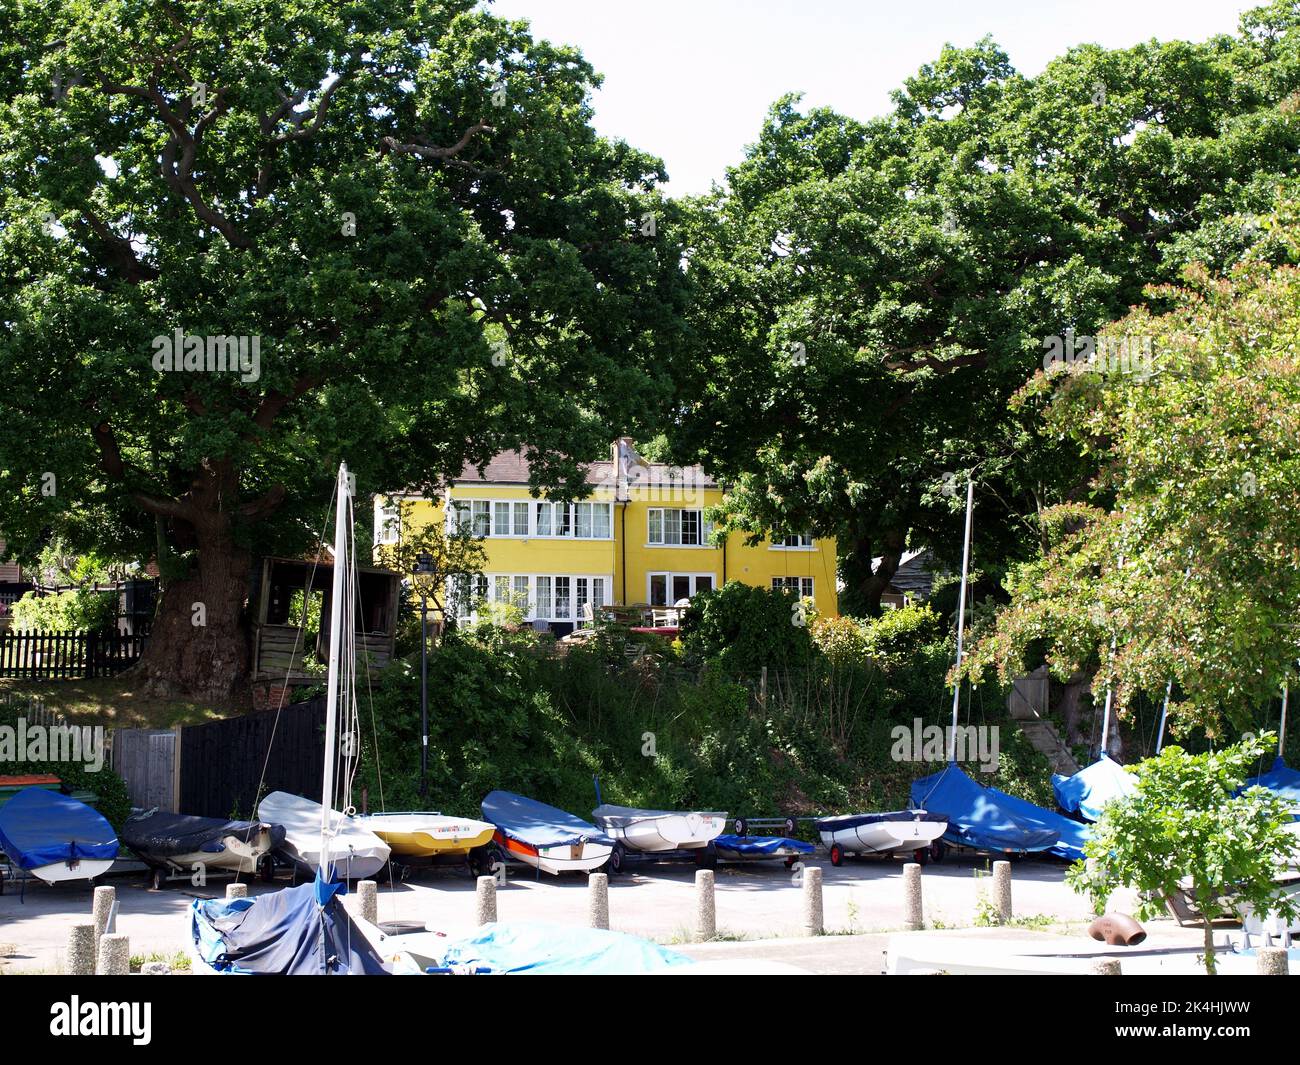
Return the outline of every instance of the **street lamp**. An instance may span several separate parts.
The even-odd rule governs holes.
[[[415,577],[425,577],[425,580],[417,581],[420,590],[421,606],[421,722],[422,744],[421,748],[419,793],[422,799],[427,795],[428,728],[427,697],[427,610],[428,578],[435,572],[431,554],[422,553],[417,556],[414,572]]]

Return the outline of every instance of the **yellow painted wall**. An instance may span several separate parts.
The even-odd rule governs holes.
[[[775,549],[766,541],[747,547],[741,534],[729,535],[725,547],[658,545],[649,543],[649,514],[652,508],[701,509],[721,504],[722,492],[718,488],[653,486],[631,488],[629,502],[613,504],[611,539],[486,537],[484,574],[566,574],[613,578],[607,597],[616,605],[647,604],[651,573],[709,574],[716,589],[730,579],[769,588],[774,577],[812,577],[817,613],[831,616],[838,615],[835,542],[819,538],[811,549]],[[451,489],[452,500],[500,500],[536,502],[523,485],[461,484]],[[418,526],[443,520],[443,508],[423,498],[402,500],[407,522]],[[611,488],[597,487],[585,502],[613,501]]]

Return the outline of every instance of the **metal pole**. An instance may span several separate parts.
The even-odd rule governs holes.
[[[1106,691],[1099,755],[1107,753],[1107,743],[1113,695],[1112,685],[1108,684]],[[1110,650],[1113,658],[1116,647],[1116,638],[1113,637]]]
[[[1284,754],[1284,750],[1286,733],[1289,690],[1289,684],[1283,687],[1278,753],[1277,758],[1282,758]]]
[[[963,654],[964,618],[971,546],[973,511],[973,477],[968,476],[968,484],[960,596],[958,612],[957,635],[956,668],[959,674]],[[952,724],[948,739],[948,759],[950,763],[955,761],[956,732],[958,721],[961,682],[959,675],[954,686],[952,709]]]
[[[1167,683],[1167,687],[1162,710],[1159,727],[1156,748],[1156,753],[1158,756],[1162,749],[1167,717],[1168,709],[1172,688],[1172,678]]]
[[[343,619],[344,573],[347,563],[347,511],[349,495],[349,480],[345,463],[341,463],[338,472],[332,591],[326,722],[326,741],[323,773],[320,854],[319,870],[323,881],[331,878],[330,838],[334,780],[340,664]]]
[[[421,594],[421,725],[422,742],[420,764],[420,776],[419,793],[422,799],[427,795],[428,720],[427,695],[427,593],[422,589]]]

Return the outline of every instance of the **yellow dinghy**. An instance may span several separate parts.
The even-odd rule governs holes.
[[[396,858],[422,858],[444,856],[466,856],[472,850],[490,842],[495,831],[495,826],[482,821],[445,815],[435,812],[402,812],[374,814],[356,818],[357,822],[386,843]]]

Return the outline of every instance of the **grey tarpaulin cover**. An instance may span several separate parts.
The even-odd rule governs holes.
[[[285,832],[283,827],[259,822],[231,821],[159,811],[151,811],[128,819],[121,832],[121,841],[138,854],[147,862],[204,851],[218,853],[223,849],[221,840],[232,835],[245,844],[263,830],[269,831],[273,848],[283,842]]]

